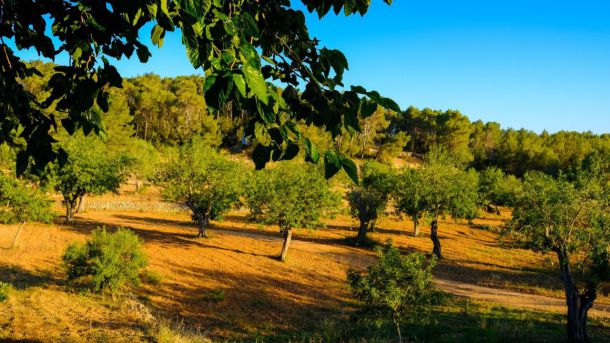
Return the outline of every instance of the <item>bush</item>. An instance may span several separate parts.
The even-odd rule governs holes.
[[[12,292],[12,287],[10,283],[2,282],[0,282],[0,302],[2,302],[8,300],[11,290]]]
[[[113,295],[122,287],[128,284],[138,285],[140,281],[139,276],[141,271],[147,264],[146,258],[141,249],[141,243],[137,235],[129,230],[120,228],[114,233],[107,232],[105,228],[94,230],[90,240],[83,244],[73,243],[66,250],[63,257],[63,264],[70,282],[82,282],[95,291],[109,290]]]
[[[401,257],[400,251],[389,242],[384,247],[378,249],[379,262],[372,266],[368,267],[367,273],[361,273],[352,269],[348,270],[348,280],[354,295],[362,304],[361,319],[370,320],[379,325],[389,319],[393,321],[397,331],[399,341],[402,341],[400,326],[403,319],[414,315],[422,316],[422,312],[427,311],[438,297],[437,293],[434,289],[432,283],[432,270],[435,265],[435,260],[427,261],[423,254],[413,253]]]

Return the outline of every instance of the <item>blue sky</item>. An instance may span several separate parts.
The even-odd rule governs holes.
[[[545,129],[551,132],[562,130],[591,131],[598,133],[610,133],[610,1],[606,0],[533,0],[461,1],[439,0],[395,0],[391,7],[379,0],[373,0],[368,15],[347,17],[330,15],[320,20],[309,14],[307,20],[311,35],[320,39],[323,45],[342,50],[348,58],[350,69],[345,76],[346,84],[359,84],[393,98],[404,108],[411,106],[461,110],[473,120],[498,121],[503,127],[528,128],[539,132]],[[119,71],[126,77],[152,72],[165,76],[191,74],[195,72],[187,60],[178,33],[167,36],[162,49],[150,48],[153,55],[148,64],[141,64],[135,60],[118,62]],[[144,29],[143,34],[149,36],[149,31]]]

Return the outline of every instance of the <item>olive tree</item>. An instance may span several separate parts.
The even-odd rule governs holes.
[[[412,253],[402,257],[399,250],[389,243],[382,248],[378,248],[377,252],[379,257],[377,264],[368,267],[366,274],[353,269],[348,270],[348,281],[354,295],[362,302],[363,314],[375,320],[385,320],[391,318],[397,331],[398,341],[402,343],[402,337],[400,325],[405,316],[419,314],[434,302],[437,294],[432,283],[432,271],[435,265],[435,260],[426,261],[424,254]]]
[[[361,181],[359,185],[355,185],[350,188],[346,195],[350,208],[351,215],[360,221],[358,232],[356,239],[358,244],[362,245],[366,245],[368,241],[367,233],[374,228],[375,223],[379,216],[385,212],[389,199],[389,195],[392,183],[392,176],[390,168],[384,165],[373,162],[366,162],[361,169]]]
[[[214,150],[201,140],[194,139],[180,148],[178,155],[167,164],[163,174],[164,196],[167,200],[180,202],[187,206],[192,212],[192,218],[199,228],[198,237],[207,237],[206,230],[211,220],[219,220],[229,211],[240,203],[240,197],[243,192],[243,184],[245,169],[240,163],[229,160]]]
[[[65,223],[72,222],[80,201],[87,195],[99,195],[109,192],[116,192],[126,177],[125,169],[123,165],[125,159],[115,154],[109,153],[104,144],[96,137],[89,137],[75,136],[62,142],[62,146],[68,154],[65,163],[54,164],[51,169],[52,179],[55,189],[62,194],[66,209]]]
[[[328,182],[317,168],[309,165],[286,163],[280,163],[269,169],[256,172],[255,178],[248,190],[247,203],[252,215],[262,223],[278,225],[284,240],[279,260],[285,261],[294,228],[304,228],[315,229],[323,225],[322,220],[323,216],[330,214],[336,209],[339,203],[339,198],[331,189]]]
[[[524,242],[535,251],[556,254],[559,262],[559,271],[564,287],[567,309],[567,334],[570,342],[588,342],[587,327],[588,310],[593,306],[601,282],[610,279],[610,188],[608,180],[599,176],[582,174],[572,183],[562,176],[557,179],[538,172],[531,172],[525,175],[523,195],[515,207],[512,219],[508,227],[511,233]]]
[[[431,219],[431,239],[433,243],[433,253],[437,258],[442,259],[441,244],[438,235],[438,218],[449,215],[454,219],[464,218],[471,219],[476,217],[478,196],[477,190],[478,178],[476,171],[472,170],[465,171],[453,162],[452,157],[441,151],[433,151],[426,156],[424,163],[419,170],[421,174],[420,185],[424,188],[422,194],[425,211]]]
[[[423,176],[421,170],[413,168],[406,168],[396,177],[396,182],[392,190],[392,194],[395,202],[395,209],[398,215],[404,214],[410,217],[413,222],[413,236],[417,237],[419,234],[419,227],[420,221],[424,216],[427,209],[427,205],[424,200],[424,198],[426,191],[426,185],[422,178]]]

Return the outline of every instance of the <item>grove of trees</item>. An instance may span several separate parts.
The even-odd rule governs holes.
[[[350,271],[349,278],[354,294],[369,311],[391,317],[401,341],[400,322],[404,314],[430,303],[431,271],[436,260],[442,258],[439,222],[444,217],[473,220],[481,207],[497,213],[502,205],[515,208],[507,232],[535,251],[556,254],[567,303],[567,331],[570,341],[587,342],[587,316],[610,269],[610,190],[607,164],[610,159],[610,134],[566,132],[538,133],[523,129],[503,128],[497,123],[473,122],[459,111],[410,108],[403,110],[392,100],[358,85],[344,85],[343,76],[349,65],[341,51],[321,46],[319,40],[310,36],[303,11],[294,9],[289,1],[222,1],[144,0],[97,2],[19,0],[0,2],[0,223],[52,220],[49,192],[52,188],[63,196],[66,222],[71,222],[86,196],[118,191],[129,176],[135,178],[137,189],[141,182],[154,182],[163,188],[164,199],[187,205],[198,228],[198,236],[205,237],[210,223],[245,203],[258,223],[277,225],[284,241],[279,259],[285,262],[294,228],[318,229],[340,206],[341,197],[328,180],[341,171],[349,178],[342,184],[351,216],[358,221],[357,243],[370,244],[369,234],[389,209],[412,220],[416,237],[423,221],[429,221],[434,258],[427,260],[421,255],[403,256],[389,245],[380,252],[380,263],[369,268],[368,275]],[[93,276],[94,288],[118,288],[122,283],[137,282],[137,273],[145,264],[137,236],[120,229],[114,237],[101,229],[87,244],[70,246],[63,260],[70,280]],[[179,29],[189,62],[206,76],[163,78],[152,73],[124,80],[110,61],[134,57],[144,63],[152,55],[139,33],[148,26],[153,44],[162,47],[166,33]],[[306,10],[322,18],[329,13],[366,14],[371,0],[301,0]],[[46,60],[55,60],[61,53],[69,56],[67,65],[21,60],[19,50],[32,49]],[[228,155],[226,150],[244,152],[258,171],[249,171],[240,154]],[[123,270],[122,260],[134,262],[128,271]],[[396,161],[412,163],[396,171]],[[299,156],[308,164],[286,162]],[[104,276],[107,272],[116,276],[117,284]],[[117,249],[104,251],[105,243]],[[353,159],[362,160],[360,169]]]

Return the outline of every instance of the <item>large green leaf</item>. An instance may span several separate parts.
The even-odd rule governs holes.
[[[310,140],[310,139],[306,138],[304,141],[305,148],[306,152],[306,161],[316,163],[319,161],[319,156],[320,158],[319,152],[317,148]]]
[[[160,48],[162,47],[164,41],[165,31],[161,26],[157,25],[155,25],[152,30],[151,33],[151,39],[152,43]]]
[[[236,87],[241,95],[245,97],[247,96],[245,79],[244,79],[243,75],[234,73],[232,76]]]
[[[268,104],[268,100],[267,87],[264,79],[260,69],[256,67],[256,63],[252,63],[248,62],[243,65],[241,69],[245,77],[246,84],[250,89],[251,93],[253,94],[261,101],[265,104]]]
[[[359,184],[358,174],[358,170],[356,165],[352,160],[345,156],[340,156],[340,160],[342,168],[354,183]]]

